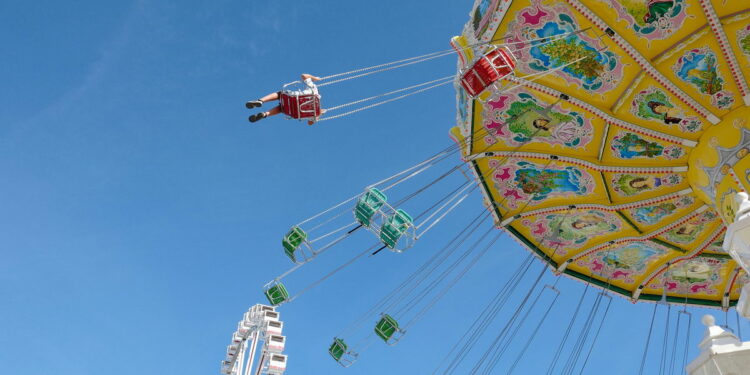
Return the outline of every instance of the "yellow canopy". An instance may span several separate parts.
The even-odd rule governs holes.
[[[714,0],[651,0],[647,1],[563,0],[479,0],[461,36],[451,40],[460,57],[456,83],[458,108],[457,127],[451,130],[452,137],[463,144],[463,157],[471,163],[497,224],[562,273],[589,281],[635,300],[658,300],[665,294],[670,302],[729,307],[739,298],[739,286],[749,279],[720,247],[727,223],[733,220],[732,194],[750,188],[748,177],[750,134],[750,2]],[[472,99],[461,86],[461,77],[487,49],[502,42],[516,56],[516,72]]]

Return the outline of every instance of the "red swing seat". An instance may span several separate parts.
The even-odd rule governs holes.
[[[284,85],[279,95],[279,101],[282,113],[292,118],[297,119],[313,118],[317,119],[321,114],[320,98],[315,87],[311,90],[304,85],[298,90],[292,90],[288,88],[291,85],[300,85],[299,81]]]
[[[473,98],[480,94],[489,86],[506,76],[512,73],[515,67],[515,59],[511,51],[505,47],[496,47],[488,52],[474,63],[471,68],[462,73],[461,84],[468,94]]]

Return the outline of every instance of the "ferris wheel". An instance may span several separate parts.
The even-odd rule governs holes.
[[[237,330],[232,334],[232,342],[227,348],[227,354],[221,365],[221,373],[227,375],[280,375],[285,372],[287,364],[287,356],[282,353],[285,347],[286,337],[282,335],[283,323],[280,319],[280,314],[271,306],[256,304],[245,312],[242,319],[238,324]],[[253,367],[256,357],[259,357],[257,365]]]

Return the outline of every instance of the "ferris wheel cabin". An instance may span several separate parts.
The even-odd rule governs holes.
[[[285,346],[286,338],[285,336],[272,334],[268,336],[265,345],[264,349],[268,352],[277,354],[283,352]]]
[[[282,354],[270,354],[266,368],[266,373],[270,375],[279,375],[283,374],[286,369],[287,360],[287,356]]]

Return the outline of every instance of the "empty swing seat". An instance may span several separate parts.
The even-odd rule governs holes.
[[[265,290],[265,295],[271,305],[278,305],[287,300],[289,297],[288,291],[282,283],[279,282]]]
[[[386,195],[376,188],[371,188],[358,199],[354,212],[355,217],[358,222],[366,227],[370,227],[372,218],[379,209],[384,205],[387,200]]]
[[[338,363],[349,348],[342,339],[335,338],[329,349],[329,353]]]
[[[298,226],[294,226],[282,239],[282,244],[284,248],[285,253],[292,261],[297,262],[295,253],[299,248],[303,242],[307,240],[307,233]]]
[[[475,97],[483,92],[489,86],[506,76],[512,73],[515,67],[515,60],[510,50],[505,47],[498,47],[491,50],[475,62],[470,69],[466,70],[462,75],[461,80],[461,84],[466,91],[471,97]]]
[[[385,344],[391,345],[395,344],[398,340],[398,338],[394,338],[395,333],[404,333],[399,327],[398,322],[394,318],[387,314],[383,314],[381,318],[377,323],[374,330],[377,335],[387,343]]]
[[[399,239],[412,224],[413,220],[404,210],[398,209],[395,213],[388,218],[381,228],[380,233],[380,239],[388,248],[394,249],[398,243]]]
[[[348,346],[343,339],[338,338],[334,338],[333,342],[329,348],[329,353],[334,360],[344,367],[348,367],[355,362],[357,358],[357,354],[353,352],[349,351]]]

